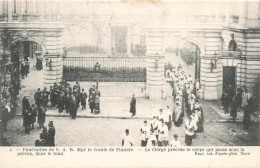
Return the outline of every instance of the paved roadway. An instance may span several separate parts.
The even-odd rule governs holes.
[[[50,121],[54,121],[54,125],[56,129],[56,134],[55,138],[56,146],[121,146],[121,139],[125,129],[129,128],[134,140],[134,146],[140,146],[140,129],[144,121],[140,119],[102,119],[78,118],[74,121],[68,117],[47,117],[45,126]],[[242,123],[227,123],[207,122],[205,125],[205,132],[197,135],[193,142],[193,146],[237,146],[260,145],[259,140],[260,140],[258,128],[259,125],[254,125],[250,128],[249,132],[242,129]],[[17,116],[8,123],[7,132],[4,133],[4,137],[7,138],[7,142],[12,146],[34,146],[35,139],[39,139],[40,131],[37,124],[35,129],[31,131],[31,134],[25,134],[22,125],[22,117]],[[178,134],[181,144],[184,145],[184,138],[185,134],[184,126],[180,127],[173,127],[170,132],[170,138],[171,140],[174,133]]]

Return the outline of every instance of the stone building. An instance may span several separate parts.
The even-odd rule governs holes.
[[[170,46],[173,46],[182,41],[188,42],[195,45],[198,51],[197,55],[196,70],[196,78],[200,80],[201,87],[200,92],[201,98],[207,100],[215,100],[220,98],[227,85],[231,85],[235,89],[239,87],[247,87],[253,94],[256,82],[259,78],[260,62],[260,13],[259,15],[260,8],[259,1],[204,1],[184,1],[152,3],[147,3],[104,1],[61,1],[33,0],[29,1],[25,0],[0,0],[0,27],[1,33],[6,28],[11,32],[12,38],[10,46],[11,51],[4,51],[12,54],[12,61],[17,61],[29,56],[31,58],[35,57],[35,51],[42,51],[44,58],[50,58],[51,64],[44,69],[45,77],[45,84],[52,84],[54,81],[59,82],[62,78],[62,61],[63,47],[68,47],[86,45],[96,46],[104,49],[106,55],[115,55],[132,56],[131,48],[135,45],[142,45],[146,46],[146,56],[151,57],[148,62],[153,68],[156,55],[164,56],[165,49]],[[160,98],[163,90],[163,84],[159,82],[155,82],[156,87],[150,90],[157,90],[152,94]],[[163,61],[160,56],[158,64],[163,66]],[[0,52],[3,52],[3,45],[1,45]],[[156,76],[162,76],[160,73]]]

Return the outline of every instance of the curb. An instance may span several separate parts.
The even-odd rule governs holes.
[[[128,117],[112,116],[100,116],[96,115],[96,116],[79,115],[75,118],[93,118],[110,119],[132,119],[147,120],[151,120],[154,118],[150,117]],[[225,119],[227,120],[224,119],[220,120],[206,120],[203,122],[208,123],[241,123],[244,121],[242,120],[237,120],[234,122],[233,120]],[[46,114],[46,117],[70,117],[69,115],[59,114]],[[260,121],[252,120],[251,121],[251,122],[256,123],[260,123]],[[17,114],[14,116],[22,116],[21,114]]]

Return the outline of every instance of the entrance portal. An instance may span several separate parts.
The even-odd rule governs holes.
[[[235,92],[236,88],[236,67],[234,67],[224,66],[223,69],[223,92],[225,92],[225,94],[228,90],[228,87],[230,84],[233,89],[233,92]]]

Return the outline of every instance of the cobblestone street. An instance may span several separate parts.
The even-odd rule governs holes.
[[[143,124],[143,120],[137,119],[101,119],[79,118],[72,120],[68,117],[47,117],[45,125],[47,125],[49,121],[54,121],[54,125],[56,130],[56,134],[55,138],[56,146],[121,146],[121,139],[125,129],[129,128],[134,140],[134,146],[140,146],[140,129]],[[247,132],[242,129],[242,123],[228,123],[206,122],[205,125],[205,132],[197,134],[196,138],[193,141],[193,146],[236,146],[259,145],[259,124],[253,124]],[[17,116],[8,123],[7,131],[3,134],[10,146],[34,146],[35,139],[39,139],[41,131],[36,124],[35,130],[31,130],[30,134],[25,134],[22,125],[22,117]],[[173,127],[170,132],[169,136],[171,141],[173,134],[178,134],[181,144],[184,145],[185,130],[183,125],[180,127]]]

